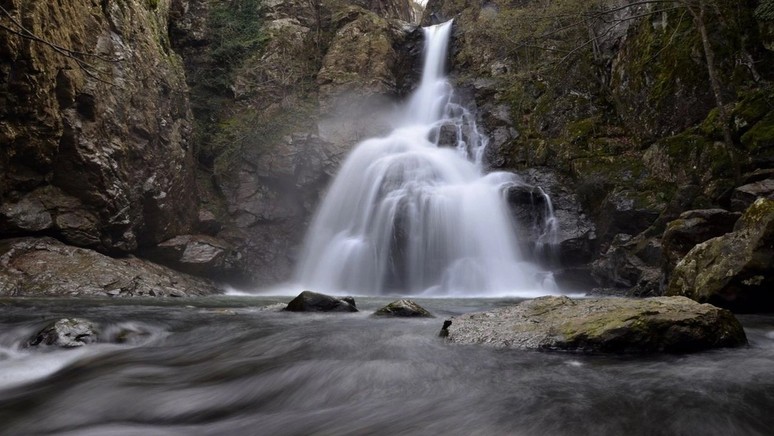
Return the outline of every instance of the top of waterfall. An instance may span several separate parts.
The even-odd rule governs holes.
[[[451,87],[445,79],[446,60],[448,56],[448,43],[450,38],[453,19],[443,23],[423,28],[425,35],[425,40],[423,72],[420,84],[411,99],[406,115],[406,124],[430,124],[440,120],[442,109],[450,97]]]

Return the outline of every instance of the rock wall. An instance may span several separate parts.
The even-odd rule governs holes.
[[[410,0],[361,1],[235,0],[225,3],[206,0],[174,0],[171,33],[175,47],[185,60],[196,124],[196,145],[200,165],[199,188],[203,197],[202,209],[214,215],[219,224],[213,235],[233,248],[225,275],[234,283],[247,286],[264,285],[288,279],[307,225],[331,176],[336,172],[342,158],[358,140],[386,131],[387,108],[409,89],[413,65],[421,47],[415,27],[406,22],[412,18]],[[240,34],[228,35],[229,27],[236,25]],[[223,16],[231,26],[221,27]]]
[[[0,235],[53,235],[68,243],[115,254],[131,252],[188,231],[196,217],[193,149],[190,141],[191,123],[184,72],[180,57],[172,51],[167,35],[169,0],[82,0],[57,4],[11,0],[4,2],[0,23],[9,30],[0,31],[0,226]]]
[[[637,295],[661,294],[666,284],[661,236],[668,224],[686,210],[716,208],[741,210],[766,192],[754,171],[774,167],[774,89],[771,85],[774,60],[770,47],[770,21],[766,5],[755,1],[710,0],[701,21],[682,2],[665,9],[662,4],[617,0],[551,2],[494,0],[485,3],[462,0],[430,0],[422,22],[428,24],[455,18],[452,73],[458,87],[466,91],[491,139],[486,158],[493,168],[517,171],[530,168],[533,173],[558,174],[566,186],[553,191],[568,191],[580,201],[579,213],[591,220],[593,230],[583,246],[592,247],[592,266],[568,265],[575,271],[590,271],[598,285]],[[732,140],[730,144],[724,139],[723,121],[710,80],[706,46],[714,53],[713,65]],[[733,198],[745,198],[742,208],[733,205]],[[702,39],[700,23],[705,27],[707,46]]]

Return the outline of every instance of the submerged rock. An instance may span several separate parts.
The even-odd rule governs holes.
[[[433,318],[434,316],[428,311],[413,301],[406,299],[402,299],[393,302],[375,312],[374,315],[379,316],[408,317],[424,317]]]
[[[713,348],[739,346],[748,343],[741,325],[731,312],[706,304],[700,304],[683,297],[660,297],[645,299],[606,298],[574,300],[567,297],[542,297],[515,305],[486,312],[465,314],[445,322],[440,335],[455,343],[481,344],[520,349],[615,353],[666,352],[690,352]]]
[[[33,347],[40,346],[55,346],[65,348],[73,348],[98,342],[98,328],[96,324],[88,320],[77,318],[63,318],[49,324],[28,341],[27,346]]]
[[[350,297],[339,298],[310,291],[303,291],[286,306],[285,311],[300,312],[358,312],[355,303],[354,298]]]
[[[764,198],[760,198],[738,219],[733,232],[709,240],[696,246],[676,265],[667,289],[667,295],[678,295],[685,296],[700,302],[707,302],[738,311],[752,312],[757,311],[765,311],[774,309],[774,273],[774,200]]]

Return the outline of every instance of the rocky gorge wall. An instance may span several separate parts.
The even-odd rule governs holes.
[[[491,138],[487,159],[492,167],[514,171],[543,188],[557,200],[557,215],[566,215],[558,240],[563,259],[559,279],[608,289],[598,291],[656,296],[664,292],[675,264],[696,244],[731,231],[735,220],[756,198],[770,196],[771,171],[774,155],[774,89],[771,84],[774,58],[771,49],[769,1],[679,1],[669,4],[623,1],[574,2],[429,0],[423,23],[456,19],[452,70],[457,86],[466,90]],[[530,204],[520,192],[510,197],[518,209]],[[663,234],[669,223],[676,233]],[[679,214],[697,209],[685,219]],[[517,219],[525,220],[525,212],[517,212]],[[690,222],[695,228],[677,227]]]
[[[289,278],[302,235],[327,183],[350,148],[361,139],[386,132],[394,105],[410,92],[419,73],[422,35],[414,23],[418,12],[409,0],[81,0],[57,6],[19,0],[6,0],[0,20],[0,238],[50,237],[114,257],[139,256],[181,271],[242,286],[268,285]],[[538,259],[555,268],[563,285],[630,295],[652,295],[667,292],[671,275],[693,247],[732,231],[743,210],[772,192],[774,104],[771,1],[703,0],[705,39],[685,0],[665,8],[657,3],[625,8],[628,0],[563,1],[559,2],[429,0],[422,23],[455,18],[451,71],[460,95],[476,113],[490,140],[486,158],[490,167],[515,172],[534,187],[521,187],[508,193],[526,248],[534,248],[538,237],[534,225],[546,212],[541,189],[551,194],[560,226],[556,254]],[[764,286],[762,269],[752,260],[733,286]],[[759,259],[770,235],[725,239],[751,241],[750,258]],[[37,247],[41,244],[14,240],[2,247]],[[714,52],[713,68],[708,68],[705,41]],[[17,293],[18,279],[3,291]],[[118,289],[139,289],[130,280]],[[49,253],[68,252],[50,244]],[[679,272],[681,283],[696,282]],[[19,275],[30,269],[18,262]],[[17,265],[9,253],[4,264]]]
[[[360,1],[246,0],[217,1],[203,0],[82,0],[61,5],[15,0],[4,2],[0,23],[0,143],[0,237],[53,237],[65,243],[98,251],[111,256],[141,256],[186,272],[232,283],[259,285],[288,279],[297,247],[323,187],[345,153],[359,138],[385,128],[380,115],[359,116],[384,109],[409,89],[408,79],[421,47],[412,22],[417,10],[409,0]]]

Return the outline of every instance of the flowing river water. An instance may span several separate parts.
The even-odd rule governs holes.
[[[681,355],[604,357],[552,352],[530,352],[448,344],[437,334],[445,317],[515,302],[501,299],[430,299],[418,301],[438,317],[426,320],[373,318],[370,313],[390,300],[358,297],[359,314],[301,314],[263,310],[263,306],[290,301],[290,297],[212,297],[186,301],[122,300],[2,299],[0,325],[0,434],[147,435],[242,434],[253,435],[437,435],[770,435],[774,424],[774,316],[740,316],[750,340],[750,347]],[[78,315],[101,323],[104,332],[127,327],[146,333],[124,344],[96,344],[68,350],[25,349],[20,346],[49,320]]]

